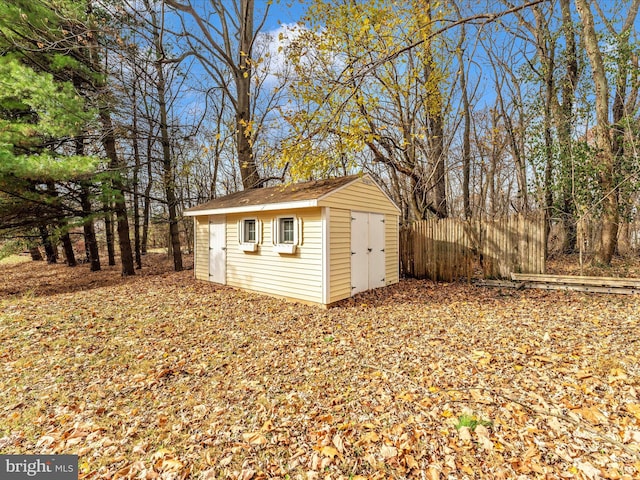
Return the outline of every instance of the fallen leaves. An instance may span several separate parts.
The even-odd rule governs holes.
[[[258,432],[254,432],[250,433],[245,433],[241,435],[244,441],[252,445],[263,445],[268,443],[267,439],[262,433]]]
[[[332,439],[332,444],[334,445],[337,450],[338,454],[342,454],[346,451],[345,450],[344,442],[341,437],[337,432]]]
[[[321,454],[326,457],[333,458],[339,455],[339,451],[335,448],[331,446],[325,446],[320,449]]]
[[[634,478],[640,476],[639,298],[538,291],[504,293],[463,285],[410,281],[364,294],[326,311],[192,280],[191,272],[165,273],[160,262],[134,278],[121,279],[117,270],[70,277],[76,270],[61,266],[16,265],[2,270],[0,288],[0,390],[6,398],[0,408],[0,447],[4,453],[79,453],[81,479],[274,478],[478,478]]]
[[[626,411],[632,414],[636,419],[636,420],[640,420],[640,404],[638,403],[626,403],[625,406]]]
[[[477,438],[479,445],[485,450],[491,452],[494,448],[494,443],[490,439],[490,434],[488,429],[483,425],[479,425],[475,428],[474,432]]]
[[[397,457],[398,453],[397,449],[395,447],[388,445],[383,445],[380,449],[380,455],[383,459],[387,460],[392,458]]]

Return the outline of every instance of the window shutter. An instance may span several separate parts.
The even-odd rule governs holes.
[[[271,221],[271,241],[272,245],[276,245],[277,241],[277,235],[278,233],[277,228],[278,221],[276,218],[272,218]]]

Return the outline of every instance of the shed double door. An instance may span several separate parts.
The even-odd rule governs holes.
[[[384,286],[385,282],[385,216],[382,214],[351,211],[351,295],[367,290]]]

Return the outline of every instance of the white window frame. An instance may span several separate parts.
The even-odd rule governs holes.
[[[272,242],[274,246],[274,252],[286,254],[294,254],[296,251],[299,244],[299,237],[300,220],[295,214],[290,214],[286,215],[281,215],[274,218],[272,222]],[[282,242],[283,229],[282,227],[285,219],[293,219],[293,238],[292,242]]]
[[[247,252],[253,252],[257,251],[257,247],[261,241],[261,222],[255,217],[247,217],[241,219],[238,223],[238,242],[240,246],[240,250]],[[255,228],[255,238],[252,240],[245,238],[245,228],[246,222],[248,222],[253,220]]]

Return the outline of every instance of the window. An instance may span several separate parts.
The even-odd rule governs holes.
[[[245,218],[238,222],[238,240],[241,251],[250,252],[257,252],[257,247],[261,240],[261,223],[255,218]]]
[[[245,219],[242,223],[242,243],[257,243],[256,232],[256,219]]]
[[[301,228],[301,219],[299,219],[295,216],[284,216],[280,217],[276,217],[272,223],[272,239],[274,247],[274,251],[281,254],[295,254],[300,241],[298,229]]]
[[[290,244],[294,243],[294,217],[283,217],[279,219],[279,237],[277,243]]]

